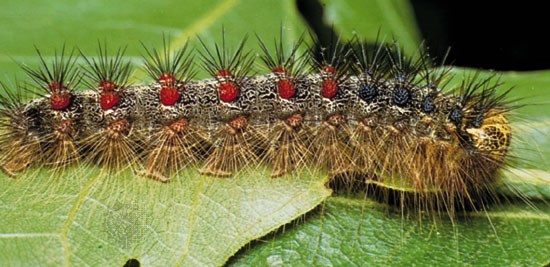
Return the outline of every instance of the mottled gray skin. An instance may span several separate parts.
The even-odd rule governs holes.
[[[75,91],[72,103],[67,111],[53,111],[47,96],[30,102],[26,107],[27,113],[34,116],[31,130],[42,134],[53,131],[56,122],[72,119],[77,134],[73,137],[76,141],[102,129],[110,123],[122,119],[130,120],[135,130],[147,132],[180,119],[185,118],[194,125],[208,130],[207,136],[221,124],[242,115],[247,116],[250,126],[262,128],[294,114],[300,113],[305,115],[304,119],[309,126],[314,127],[326,120],[327,116],[335,114],[343,115],[353,124],[361,122],[364,118],[372,118],[377,125],[396,125],[426,136],[448,139],[448,134],[443,131],[444,125],[449,123],[449,114],[452,108],[460,105],[457,97],[438,93],[435,89],[424,86],[417,87],[409,86],[410,97],[403,106],[395,104],[393,100],[395,89],[399,84],[392,80],[382,81],[377,87],[377,96],[367,101],[361,99],[358,92],[363,85],[369,81],[367,77],[351,76],[339,83],[338,92],[332,99],[324,98],[321,94],[322,78],[320,74],[305,75],[295,79],[296,95],[290,99],[282,99],[277,92],[277,82],[279,78],[276,74],[270,74],[242,78],[237,82],[240,90],[239,98],[227,104],[219,99],[217,89],[220,81],[215,79],[186,82],[180,86],[181,99],[173,106],[165,106],[160,103],[159,97],[160,85],[157,83],[127,87],[121,97],[121,103],[111,110],[103,111],[99,105],[99,94],[96,90]],[[422,110],[422,103],[428,95],[433,96],[434,110],[428,114]],[[419,122],[428,115],[434,122],[430,127]]]

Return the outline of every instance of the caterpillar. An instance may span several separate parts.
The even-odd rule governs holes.
[[[75,164],[97,165],[110,172],[132,167],[139,176],[167,183],[172,175],[186,166],[196,166],[202,174],[228,178],[243,170],[264,166],[270,168],[272,178],[290,175],[303,168],[318,168],[347,181],[358,177],[371,184],[384,184],[396,180],[411,186],[418,206],[449,211],[485,200],[491,193],[499,171],[506,166],[512,131],[507,116],[514,107],[506,97],[510,90],[498,90],[502,85],[493,77],[484,80],[474,73],[455,88],[446,88],[451,75],[449,69],[421,49],[415,56],[404,56],[398,44],[378,43],[370,47],[358,37],[346,43],[335,37],[331,43],[318,49],[313,46],[305,48],[304,36],[289,48],[284,45],[282,33],[272,53],[268,44],[258,37],[259,59],[269,74],[252,73],[256,58],[254,52],[244,50],[246,38],[231,49],[225,40],[211,47],[200,38],[199,59],[195,59],[189,44],[173,52],[167,39],[160,50],[142,45],[144,49],[144,68],[154,83],[132,86],[128,81],[132,70],[130,62],[124,60],[124,48],[111,55],[106,44],[99,43],[99,57],[92,58],[62,49],[50,63],[37,51],[41,61],[38,67],[22,65],[30,79],[31,86],[16,83],[14,88],[4,84],[0,100],[1,133],[0,140],[0,170],[10,178],[31,167],[47,167],[58,173]],[[210,74],[211,79],[195,80],[197,65]],[[22,94],[26,89],[39,93],[38,97],[26,102]]]

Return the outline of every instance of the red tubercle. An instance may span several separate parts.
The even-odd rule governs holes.
[[[63,110],[65,109],[71,104],[72,96],[70,93],[59,93],[55,91],[54,92],[50,98],[50,103],[53,110]],[[60,89],[55,89],[58,90]]]
[[[288,73],[286,69],[282,66],[278,66],[272,70],[273,73],[279,76],[280,79],[277,83],[277,91],[280,97],[284,99],[289,99],[293,97],[296,93],[295,86],[292,80],[288,79],[287,75]]]
[[[218,87],[218,92],[220,100],[224,102],[230,102],[234,100],[238,97],[239,93],[239,89],[237,85],[233,82],[222,82]]]
[[[275,68],[271,71],[275,74],[280,74],[278,75],[286,74],[287,72],[285,68],[281,66]]]
[[[57,132],[59,133],[66,134],[70,134],[73,130],[73,121],[69,119],[70,120],[63,120],[56,125],[55,127]]]
[[[332,99],[337,93],[338,91],[338,86],[337,82],[333,79],[325,79],[327,80],[323,80],[322,84],[321,93],[324,98]]]
[[[120,97],[116,92],[112,91],[107,91],[109,92],[105,92],[100,95],[100,105],[103,110],[107,110],[111,109],[120,103]]]
[[[118,86],[115,82],[108,80],[103,80],[98,83],[98,88],[101,92],[100,97],[100,106],[103,110],[107,110],[111,109],[120,103],[120,98],[119,93],[114,90],[118,90]]]
[[[180,133],[184,131],[188,126],[189,125],[189,121],[186,119],[184,118],[177,121],[173,122],[168,126],[170,130],[171,130],[176,133]]]
[[[111,138],[119,138],[121,133],[123,134],[128,132],[131,126],[131,125],[127,120],[123,119],[113,122],[107,127],[107,131]]]
[[[243,116],[240,116],[230,121],[228,124],[231,127],[235,130],[240,130],[244,128],[247,124],[247,118]]]
[[[325,74],[335,74],[336,71],[334,67],[330,65],[326,65],[328,66],[324,66],[321,71]]]
[[[332,125],[337,127],[338,126],[342,124],[345,120],[345,119],[344,115],[340,114],[334,114],[329,117],[328,117],[327,121]]]
[[[51,91],[50,102],[51,106],[53,110],[63,110],[67,108],[71,103],[72,99],[72,95],[69,91],[65,90],[66,88],[63,84],[56,81],[51,81],[49,85],[50,93]]]
[[[298,114],[294,114],[293,115],[285,119],[286,124],[293,128],[297,128],[297,127],[301,126],[303,118],[302,114]]]
[[[52,81],[49,86],[50,91],[53,92],[57,92],[65,88],[63,85],[55,81]]]
[[[104,80],[99,83],[99,88],[102,92],[106,92],[113,91],[117,88],[117,86],[114,82],[106,80]]]
[[[290,99],[295,96],[296,92],[295,86],[293,82],[294,81],[292,81],[288,79],[280,79],[277,84],[277,91],[280,97],[284,99]]]
[[[220,69],[222,70],[217,71],[216,76],[219,78],[229,78],[233,76],[230,70],[224,69]]]
[[[176,77],[171,73],[165,73],[163,74],[162,74],[158,81],[161,85],[166,86],[175,86],[177,82]]]
[[[177,88],[174,86],[162,86],[162,87],[160,91],[160,100],[163,105],[167,106],[171,106],[178,102],[178,99],[179,101],[181,95]]]

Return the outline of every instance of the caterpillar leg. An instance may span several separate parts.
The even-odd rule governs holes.
[[[76,132],[73,126],[73,120],[63,120],[55,125],[53,132],[45,136],[43,142],[44,149],[42,153],[43,161],[45,165],[53,166],[55,172],[63,171],[65,167],[79,160],[79,153],[73,140]]]
[[[351,139],[353,143],[352,147],[353,162],[359,172],[363,173],[372,174],[374,173],[376,169],[375,164],[375,158],[376,157],[372,156],[377,154],[377,141],[378,139],[376,129],[376,122],[375,118],[369,117],[361,120],[357,125],[354,131]]]
[[[243,116],[239,116],[225,124],[214,136],[213,150],[208,157],[204,165],[199,171],[202,174],[223,177],[231,176],[235,171],[239,170],[248,165],[256,163],[259,159],[258,155],[265,146],[266,141],[266,137],[252,128],[248,126],[248,122],[247,118]]]
[[[163,127],[151,140],[149,147],[144,152],[144,164],[145,170],[139,172],[139,174],[145,177],[162,182],[169,182],[168,175],[183,168],[188,165],[198,163],[202,158],[201,148],[207,143],[206,138],[200,134],[196,129],[189,125],[189,121],[185,119],[181,119]]]
[[[89,161],[105,167],[111,170],[121,170],[129,166],[137,161],[137,151],[138,147],[137,135],[133,134],[132,129],[132,124],[126,120],[122,119],[111,123],[103,130],[83,140],[83,146],[88,152]]]
[[[12,178],[16,178],[18,173],[23,171],[34,161],[36,156],[40,151],[40,144],[36,141],[28,141],[23,138],[10,141],[5,143],[7,144],[2,144],[3,161],[0,165],[0,169],[3,173]]]
[[[308,149],[310,134],[303,126],[303,118],[301,114],[294,114],[280,121],[273,129],[269,136],[270,143],[269,145],[263,161],[272,167],[271,177],[276,178],[292,172],[293,170],[302,166],[307,162],[310,157],[310,153]]]
[[[327,118],[322,124],[317,131],[317,133],[312,142],[313,149],[317,164],[322,167],[327,169],[334,175],[347,172],[353,169],[350,144],[349,145],[351,135],[343,115],[339,114],[334,114]]]

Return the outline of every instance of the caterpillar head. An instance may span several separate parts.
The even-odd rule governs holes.
[[[498,109],[491,109],[486,112],[478,120],[477,126],[474,119],[473,125],[465,130],[470,136],[475,147],[481,152],[489,156],[497,162],[502,162],[507,154],[510,144],[511,134],[511,130],[509,122],[504,113]]]

